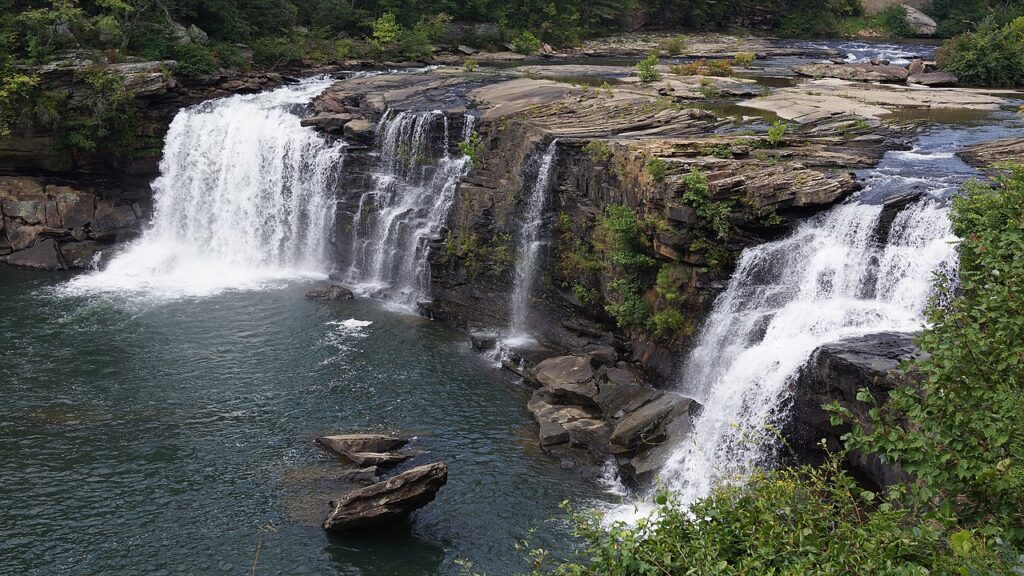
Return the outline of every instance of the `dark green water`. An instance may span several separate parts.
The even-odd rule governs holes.
[[[602,495],[538,452],[533,424],[525,407],[526,391],[469,350],[462,338],[440,324],[387,310],[368,299],[329,305],[305,301],[303,285],[162,303],[55,295],[65,276],[0,268],[0,358],[0,574],[249,574],[262,537],[256,574],[420,575],[460,573],[455,559],[467,558],[488,574],[507,574],[521,567],[513,542],[537,527],[536,545],[564,549],[570,541],[557,504],[565,498],[585,504]],[[410,526],[378,534],[330,536],[317,527],[336,486],[322,479],[339,466],[312,443],[323,432],[400,431],[417,436],[414,445],[430,451],[412,464],[444,459],[450,466],[449,482],[432,504],[412,516]],[[361,330],[331,324],[351,318],[374,322]]]

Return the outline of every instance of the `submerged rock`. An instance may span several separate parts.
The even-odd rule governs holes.
[[[389,479],[354,491],[346,495],[338,501],[329,503],[332,509],[323,523],[324,530],[343,531],[376,527],[399,520],[434,500],[438,491],[447,482],[448,468],[446,464],[439,462],[417,467],[397,475]]]
[[[308,299],[318,301],[333,301],[354,299],[354,293],[349,289],[339,285],[333,284],[322,286],[309,291],[304,295]]]

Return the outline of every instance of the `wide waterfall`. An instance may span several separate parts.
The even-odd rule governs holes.
[[[158,179],[153,182],[154,212],[150,227],[101,271],[80,277],[70,283],[68,290],[139,291],[166,297],[207,295],[227,289],[257,288],[270,282],[296,277],[321,276],[328,272],[331,235],[334,222],[334,188],[344,153],[344,143],[326,141],[309,128],[302,127],[292,108],[307,103],[332,83],[331,79],[317,78],[269,92],[210,101],[180,112],[169,127]]]
[[[514,275],[514,282],[511,300],[509,335],[513,338],[528,338],[527,323],[530,297],[534,287],[537,265],[537,258],[544,241],[541,234],[544,221],[544,214],[554,159],[557,152],[557,140],[553,140],[540,158],[537,175],[526,203],[525,221],[519,238]]]
[[[886,237],[881,239],[883,206],[850,202],[803,223],[790,237],[745,250],[726,290],[717,300],[694,349],[688,357],[680,378],[680,389],[698,400],[705,407],[690,438],[675,452],[661,472],[661,479],[687,503],[706,495],[715,482],[740,480],[752,467],[771,463],[778,429],[786,415],[788,385],[816,348],[825,343],[853,336],[886,331],[916,331],[924,326],[923,314],[933,290],[935,274],[956,274],[956,247],[943,198],[930,195],[901,211],[893,221]],[[880,174],[878,186],[890,185],[895,176]],[[873,193],[870,182],[861,199]]]
[[[351,226],[351,255],[346,279],[362,292],[379,295],[403,305],[411,305],[429,297],[430,270],[427,258],[430,240],[438,237],[454,202],[457,185],[467,166],[468,157],[451,151],[450,119],[442,112],[396,112],[390,109],[377,126],[377,165],[372,174],[373,188],[362,196]],[[466,114],[461,138],[466,140],[471,132],[473,117]]]

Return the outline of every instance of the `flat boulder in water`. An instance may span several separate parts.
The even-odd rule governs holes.
[[[417,467],[397,475],[389,479],[351,492],[338,501],[331,501],[331,511],[323,523],[323,529],[335,531],[345,531],[376,527],[403,519],[411,513],[433,501],[437,493],[447,480],[448,468],[446,464],[438,462]]]
[[[807,64],[793,67],[793,69],[797,74],[817,78],[835,78],[850,81],[873,82],[887,82],[900,83],[905,82],[908,76],[908,70],[900,66],[863,64]]]
[[[304,295],[308,299],[318,301],[332,301],[353,299],[354,295],[352,291],[342,286],[334,284],[322,286],[309,291]]]
[[[345,434],[320,437],[316,439],[317,443],[332,451],[339,453],[343,451],[350,452],[385,452],[401,448],[409,442],[405,439],[381,434]]]

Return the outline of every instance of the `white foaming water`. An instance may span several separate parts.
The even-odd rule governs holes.
[[[954,272],[957,253],[945,206],[928,199],[906,209],[895,218],[887,242],[881,246],[874,238],[883,209],[879,206],[847,203],[805,223],[789,238],[745,250],[726,290],[717,301],[697,344],[686,363],[681,380],[683,391],[695,397],[705,407],[690,438],[673,455],[662,471],[662,480],[687,503],[708,494],[715,482],[740,480],[754,466],[771,458],[772,434],[765,426],[778,422],[785,414],[788,384],[815,349],[825,342],[882,331],[912,331],[920,329],[936,272]]]
[[[533,290],[537,265],[537,258],[544,241],[541,235],[544,214],[554,159],[557,152],[557,138],[549,145],[539,161],[537,176],[527,200],[525,220],[518,246],[511,301],[509,334],[511,339],[528,340],[527,323],[530,296]]]
[[[372,190],[363,195],[353,220],[350,262],[347,278],[360,292],[381,295],[403,306],[409,306],[429,297],[430,270],[427,259],[430,240],[438,237],[454,202],[457,185],[467,166],[467,157],[450,152],[449,118],[442,112],[396,112],[389,109],[377,127],[378,165],[372,176],[374,183]],[[472,132],[473,117],[467,114],[462,137],[467,139]]]
[[[78,277],[64,288],[69,292],[109,292],[140,293],[161,298],[206,296],[230,289],[253,289],[293,278],[323,276],[327,270],[328,252],[334,219],[333,183],[343,157],[344,143],[326,141],[309,128],[301,127],[299,118],[288,109],[309,102],[333,82],[326,78],[318,78],[268,92],[211,101],[180,111],[169,127],[160,168],[162,174],[153,184],[155,208],[150,227],[102,270]]]

